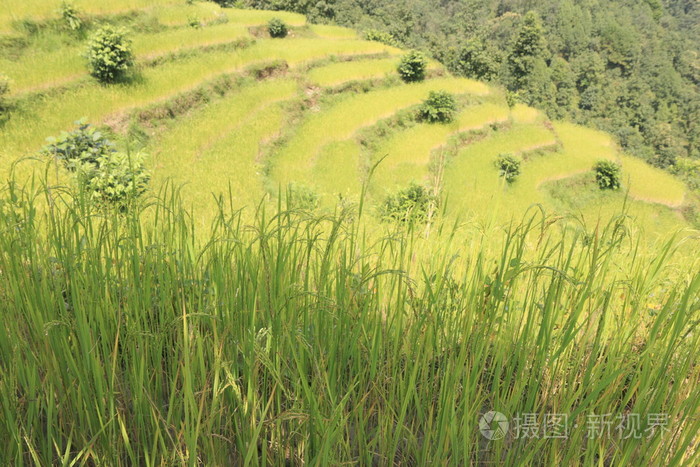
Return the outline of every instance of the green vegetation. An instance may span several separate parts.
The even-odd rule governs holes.
[[[381,42],[382,43],[393,46],[399,46],[398,42],[391,34],[387,32],[374,29],[369,29],[364,32],[364,38],[365,40]]]
[[[421,119],[431,123],[449,123],[454,120],[457,109],[456,101],[453,95],[446,91],[431,91],[428,97],[423,103],[420,108],[419,113]]]
[[[500,233],[463,231],[473,242],[450,241],[457,231],[425,238],[408,232],[366,240],[348,215],[309,217],[294,212],[259,214],[248,229],[238,213],[223,205],[209,235],[201,242],[194,237],[192,219],[171,197],[123,216],[85,218],[80,197],[14,188],[0,210],[0,268],[3,272],[2,301],[7,304],[0,328],[3,376],[0,385],[0,436],[6,441],[0,456],[3,464],[74,462],[129,464],[221,464],[383,462],[426,464],[488,462],[514,466],[526,458],[570,465],[633,460],[641,465],[696,464],[699,454],[691,449],[699,427],[696,365],[699,277],[695,263],[674,274],[677,244],[671,241],[652,251],[636,251],[621,219],[595,230],[563,235],[557,220],[532,216]],[[494,408],[512,418],[523,412],[544,417],[551,407],[570,416],[569,439],[552,442],[523,438],[486,443],[477,426],[480,415]],[[587,436],[586,414],[619,413],[640,413],[642,440]],[[54,214],[37,216],[36,200],[47,196],[58,209]],[[653,428],[646,414],[668,414],[668,426]]]
[[[81,19],[78,11],[71,3],[63,2],[60,8],[61,16],[66,28],[71,31],[80,31],[83,27],[83,22]]]
[[[495,163],[496,167],[499,171],[499,176],[505,179],[507,183],[512,183],[521,174],[521,161],[510,154],[502,154],[497,157]]]
[[[424,80],[427,67],[427,59],[421,52],[415,51],[411,51],[402,57],[397,69],[399,75],[404,82],[416,82]]]
[[[412,182],[409,186],[387,197],[384,202],[381,212],[383,218],[387,220],[410,224],[421,223],[431,220],[432,215],[435,214],[437,198],[431,194],[427,187]]]
[[[286,24],[281,19],[277,18],[272,18],[268,23],[268,32],[272,38],[283,38],[287,36],[288,32],[288,28]]]
[[[600,160],[595,164],[594,169],[596,177],[596,181],[600,189],[607,189],[616,190],[620,188],[621,184],[621,168],[619,164],[615,162],[607,160]]]
[[[0,115],[4,115],[6,108],[7,104],[6,99],[7,96],[10,92],[10,78],[3,74],[0,74]]]
[[[373,2],[350,0],[317,3],[295,0],[255,0],[247,3],[256,8],[282,8],[308,14],[313,21],[329,21],[371,32],[372,40],[391,39],[403,47],[421,50],[439,60],[453,72],[472,78],[495,81],[516,92],[522,102],[542,109],[552,118],[564,118],[612,133],[626,151],[656,166],[673,170],[680,158],[700,159],[700,67],[698,62],[700,3],[690,0],[651,0],[632,2],[624,0],[545,0],[537,2],[518,0],[468,0],[437,5],[433,0],[412,0]]]
[[[128,209],[138,197],[145,192],[150,176],[145,168],[142,154],[135,155],[119,153],[112,142],[88,123],[76,122],[77,128],[70,133],[64,132],[57,138],[49,138],[49,143],[41,152],[55,159],[69,171],[74,173],[80,189],[96,202],[98,207],[116,207],[120,212]]]
[[[90,73],[99,80],[105,83],[112,83],[124,77],[133,65],[134,61],[133,53],[131,47],[131,42],[126,36],[125,31],[111,28],[112,27],[103,27],[96,32],[89,43],[87,56],[90,68]]]
[[[0,107],[0,440],[0,465],[698,465],[700,274],[698,246],[700,167],[691,149],[694,120],[686,118],[692,95],[693,7],[676,1],[540,2],[473,0],[439,3],[415,0],[385,2],[265,0],[226,2],[172,0],[54,1],[7,2],[0,11]],[[133,54],[129,70],[115,70],[107,85],[87,75],[84,51],[102,28],[125,32]],[[565,438],[523,437],[524,415],[540,434],[552,412],[569,416]],[[489,411],[501,411],[511,425],[504,439],[488,440],[479,424]],[[610,433],[591,435],[592,416],[612,415]],[[636,414],[643,439],[623,432],[618,419]],[[275,39],[266,29],[273,18],[289,27],[286,40]],[[646,163],[658,157],[674,159],[667,172]],[[594,168],[599,161],[607,185],[625,189],[600,189]],[[635,157],[626,141],[651,151],[646,158]],[[615,135],[575,124],[615,127]],[[357,25],[361,35],[336,23]],[[687,88],[687,103],[674,91]]]

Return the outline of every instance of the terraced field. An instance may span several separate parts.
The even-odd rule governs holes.
[[[361,38],[358,32],[334,26],[308,24],[300,14],[220,8],[212,2],[176,0],[73,0],[85,22],[83,33],[68,30],[60,19],[57,0],[0,0],[0,92],[8,75],[11,90],[0,97],[0,355],[0,465],[242,465],[698,465],[700,277],[697,230],[692,230],[694,197],[679,180],[621,152],[610,135],[565,122],[551,121],[537,109],[509,102],[503,89],[453,75],[431,61],[424,80],[407,85],[396,70],[405,51]],[[118,83],[101,84],[88,73],[84,53],[91,33],[103,22],[124,27],[133,42],[136,66]],[[600,190],[592,168],[601,158],[622,163],[622,190]],[[446,90],[451,123],[429,123],[424,104]],[[602,431],[614,412],[628,425],[615,436],[591,437],[592,415]],[[84,118],[96,128],[81,127],[80,141],[51,140],[52,155],[43,150],[47,138],[72,130]],[[505,154],[520,161],[521,173],[508,183],[495,164]],[[532,436],[523,436],[515,422],[523,413],[545,421]],[[509,432],[485,430],[484,423],[496,410],[513,422]],[[279,17],[290,27],[287,38],[271,39],[267,23]]]
[[[685,201],[685,187],[672,177],[620,153],[607,135],[565,123],[552,123],[534,109],[519,105],[509,109],[501,92],[477,82],[448,76],[438,63],[430,63],[428,80],[415,84],[402,84],[395,71],[402,51],[376,42],[359,40],[355,31],[333,26],[307,25],[304,17],[292,13],[223,9],[210,2],[148,2],[131,0],[99,5],[87,1],[74,4],[94,21],[121,14],[133,40],[138,66],[135,76],[128,82],[103,87],[87,74],[83,55],[84,41],[57,30],[31,39],[21,53],[0,55],[0,66],[12,80],[10,114],[0,133],[0,160],[4,177],[15,159],[34,156],[47,137],[68,129],[80,117],[107,127],[123,142],[134,129],[148,140],[143,143],[155,190],[168,181],[183,186],[183,194],[204,214],[214,196],[230,192],[240,206],[256,206],[265,196],[272,203],[289,184],[302,185],[318,195],[324,206],[330,207],[340,198],[357,200],[366,182],[372,202],[378,205],[390,194],[414,182],[430,185],[446,199],[448,216],[467,216],[486,222],[517,217],[533,204],[593,217],[620,209],[624,195],[597,196],[582,204],[575,199],[582,183],[590,192],[590,168],[600,157],[622,162],[631,211],[661,213],[660,231],[685,225],[678,212]],[[459,112],[455,121],[446,125],[418,122],[414,109],[434,90],[446,90],[459,97]],[[22,3],[14,2],[0,14],[0,28],[8,36],[23,36],[22,18],[49,23],[58,19],[43,0]],[[523,173],[515,184],[504,184],[493,164],[496,156],[509,152],[523,159]],[[284,40],[267,38],[264,26],[272,17],[280,17],[293,28]],[[42,162],[24,161],[16,170],[26,176]],[[370,180],[369,168],[380,160]],[[579,189],[560,190],[566,184]]]

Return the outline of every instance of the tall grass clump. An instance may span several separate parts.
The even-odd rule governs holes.
[[[8,184],[0,202],[0,375],[0,464],[5,465],[283,465],[416,465],[525,464],[578,465],[698,465],[697,434],[700,428],[697,354],[700,281],[697,263],[675,268],[673,240],[646,252],[620,218],[592,229],[573,228],[536,212],[500,231],[482,232],[435,226],[429,239],[406,228],[373,233],[363,230],[361,212],[340,210],[334,215],[279,209],[246,217],[219,198],[219,213],[209,232],[193,231],[194,220],[169,187],[139,208],[120,216],[93,215],[83,196],[58,187]],[[645,437],[590,436],[585,420],[590,414],[641,414]],[[515,436],[515,417],[541,420],[549,413],[567,414],[571,422],[567,438],[549,439]],[[505,415],[512,424],[504,439],[488,441],[480,432],[479,420],[492,409]],[[664,414],[663,426],[647,416]]]

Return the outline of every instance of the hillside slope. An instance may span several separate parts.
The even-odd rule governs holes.
[[[76,2],[90,29],[104,20],[128,26],[138,61],[137,77],[125,83],[102,86],[87,74],[82,54],[86,35],[78,36],[62,29],[51,2],[36,1],[7,8],[0,19],[6,30],[0,65],[12,82],[6,121],[0,130],[0,159],[4,178],[15,160],[36,154],[46,138],[69,128],[80,117],[103,127],[126,146],[147,152],[154,192],[168,180],[179,186],[206,223],[211,217],[213,197],[230,190],[238,206],[256,206],[267,193],[272,201],[289,186],[317,196],[321,205],[331,207],[338,199],[356,203],[366,182],[372,203],[379,207],[386,196],[413,183],[424,184],[447,201],[445,214],[484,223],[520,217],[532,204],[593,219],[619,213],[629,194],[629,210],[649,231],[666,232],[686,225],[680,213],[686,200],[683,184],[665,173],[623,155],[606,134],[566,123],[551,122],[536,110],[520,105],[510,109],[501,90],[475,81],[451,77],[438,63],[431,63],[426,82],[402,84],[394,70],[403,51],[383,44],[357,39],[353,31],[339,27],[306,25],[304,17],[290,13],[224,9],[206,1],[183,6],[182,2],[112,2],[109,8]],[[459,112],[452,124],[429,124],[418,121],[415,108],[434,90],[447,90],[458,98]],[[590,177],[583,177],[600,158],[622,162],[624,187],[621,193],[599,193]],[[523,175],[513,184],[502,183],[493,161],[504,152],[523,159]],[[272,17],[279,17],[293,28],[285,39],[269,38],[265,25]],[[15,171],[26,176],[39,161],[23,161]],[[34,29],[20,18],[32,14]],[[369,181],[370,168],[381,160]]]

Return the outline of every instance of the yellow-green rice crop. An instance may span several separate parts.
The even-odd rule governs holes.
[[[317,37],[329,39],[353,39],[357,38],[357,34],[355,30],[343,27],[334,26],[330,25],[309,25],[310,29]]]
[[[140,80],[132,83],[108,86],[93,84],[83,86],[58,95],[49,96],[32,102],[27,109],[17,113],[3,128],[0,134],[0,161],[10,162],[20,156],[30,154],[39,149],[44,139],[70,127],[73,121],[85,117],[94,122],[99,122],[111,114],[145,106],[191,89],[222,74],[242,71],[249,66],[283,60],[293,66],[324,58],[330,54],[341,55],[356,55],[380,53],[387,48],[381,44],[364,41],[324,41],[316,39],[299,39],[282,41],[265,40],[245,49],[234,51],[218,51],[163,64],[157,67],[144,69]]]
[[[39,20],[59,17],[58,9],[61,2],[54,0],[0,0],[0,32],[11,32],[13,22],[27,19],[34,20]],[[113,0],[105,1],[83,0],[74,0],[70,2],[81,12],[98,15],[111,14],[133,10],[151,8],[157,9],[180,2],[173,0]]]
[[[0,59],[0,68],[4,69],[13,81],[13,92],[18,93],[34,90],[42,90],[74,80],[88,75],[85,54],[85,45],[71,47],[61,46],[47,50],[41,50],[24,54],[19,60]],[[137,62],[152,59],[164,55],[201,47],[233,42],[249,36],[247,29],[242,26],[233,24],[224,24],[197,29],[193,28],[170,30],[153,34],[137,35],[133,36],[133,49]]]
[[[435,124],[421,123],[402,131],[397,132],[377,148],[374,160],[385,157],[375,171],[372,183],[375,193],[383,194],[387,191],[391,192],[400,187],[405,187],[410,181],[422,181],[430,176],[428,171],[431,160],[431,152],[447,143],[448,138],[458,133],[484,128],[493,123],[508,121],[509,112],[507,107],[488,103],[467,107],[460,112],[451,124]]]
[[[335,86],[349,82],[377,78],[383,78],[391,74],[395,73],[398,62],[397,58],[385,58],[373,60],[359,60],[334,63],[309,70],[308,77],[310,81],[315,84],[326,87]]]
[[[55,189],[13,188],[0,202],[0,304],[0,411],[0,462],[4,465],[100,464],[127,465],[395,464],[400,465],[540,464],[549,465],[698,465],[699,356],[700,268],[696,257],[678,256],[673,238],[650,249],[640,246],[623,217],[578,229],[534,212],[502,230],[436,227],[429,238],[406,229],[366,234],[358,212],[319,216],[289,212],[262,212],[248,221],[224,201],[209,232],[198,231],[195,212],[185,212],[173,196],[164,195],[127,215],[93,216],[81,198]],[[506,439],[487,442],[479,428],[480,418],[491,409],[501,412],[512,422],[524,413],[537,421],[538,438],[525,437],[511,426]],[[611,416],[639,414],[641,439],[612,432],[593,439],[588,426],[591,414]],[[560,439],[542,438],[541,424],[552,413],[566,415],[566,430]],[[51,211],[36,210],[37,198],[50,198]],[[652,416],[662,416],[662,427],[650,432]]]
[[[273,181],[283,186],[296,180],[304,179],[312,168],[320,148],[330,142],[348,139],[358,130],[390,116],[402,109],[419,103],[433,90],[447,90],[454,93],[484,95],[488,93],[488,89],[485,85],[471,80],[454,78],[442,78],[413,84],[406,84],[353,96],[345,99],[327,109],[312,114],[297,130],[295,134],[274,158],[272,174]]]
[[[203,23],[227,21],[229,23],[244,26],[254,26],[263,25],[273,18],[279,18],[291,26],[302,26],[306,24],[306,20],[303,15],[281,11],[271,11],[236,9],[222,8],[211,1],[197,2],[192,5],[187,5],[183,2],[166,8],[154,9],[151,14],[159,23],[167,25],[184,25],[192,19],[197,19]]]

